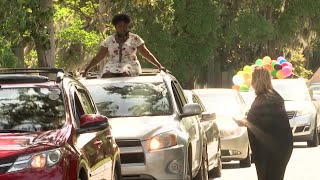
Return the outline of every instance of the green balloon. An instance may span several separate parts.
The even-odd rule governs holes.
[[[247,85],[241,85],[240,88],[240,92],[245,92],[249,91],[249,89]]]
[[[277,61],[272,61],[272,66],[273,68],[276,63],[277,65]]]
[[[246,65],[243,69],[244,72],[251,73],[252,71],[252,70],[251,66]]]
[[[277,77],[277,70],[273,70],[272,69],[271,74],[273,77]]]
[[[263,60],[261,59],[257,59],[255,63],[256,65],[261,66],[264,64]]]

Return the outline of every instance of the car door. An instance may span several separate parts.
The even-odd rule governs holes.
[[[86,156],[90,169],[90,180],[112,180],[112,151],[110,147],[111,142],[109,137],[111,133],[109,128],[101,131],[95,132],[90,132],[79,135],[78,141],[86,142],[83,147],[83,151]],[[96,114],[97,112],[92,100],[90,96],[85,89],[78,86],[74,88],[74,92],[75,106],[78,114],[77,117],[81,117],[84,114]]]
[[[192,145],[192,172],[196,171],[200,164],[201,158],[202,142],[200,138],[200,124],[199,120],[197,116],[192,116],[190,117],[186,117],[181,120],[180,123],[182,126],[186,127],[186,130],[190,138],[190,141]],[[172,84],[174,95],[178,105],[180,113],[182,113],[182,109],[185,104],[187,104],[187,101],[185,96],[184,95],[183,90],[180,85],[177,81],[173,81]]]
[[[220,144],[220,135],[219,130],[217,124],[215,120],[211,120],[213,121],[209,121],[201,122],[201,125],[205,133],[207,140],[207,146],[208,162],[209,166],[213,165],[216,161],[217,157],[219,157]],[[207,112],[206,111],[206,110],[200,99],[196,94],[192,93],[192,102],[195,103],[199,104],[201,108],[203,113]]]

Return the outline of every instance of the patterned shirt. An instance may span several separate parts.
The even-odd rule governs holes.
[[[136,55],[138,47],[144,44],[144,40],[137,35],[132,33],[129,33],[129,37],[126,42],[120,44],[116,42],[115,35],[112,35],[107,38],[102,44],[102,46],[108,48],[108,53],[107,62],[105,65],[103,72],[104,73],[108,72],[113,73],[126,73],[131,76],[138,76],[141,72],[141,66],[138,60]]]

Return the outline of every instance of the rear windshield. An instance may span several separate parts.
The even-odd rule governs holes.
[[[126,83],[120,82],[122,83],[117,83],[98,85],[91,85],[87,86],[87,87],[95,102],[101,114],[102,114],[108,117],[126,117],[149,116],[154,116],[171,115],[173,111],[171,105],[169,95],[167,88],[164,83]]]
[[[57,129],[62,127],[65,123],[65,112],[64,103],[62,99],[62,94],[59,88],[44,88],[0,88],[0,130],[11,130],[34,131],[44,131]]]
[[[218,115],[221,116],[234,116],[241,115],[241,107],[235,95],[231,94],[228,94],[219,93],[215,94],[198,94],[199,97],[206,108],[208,110],[214,112]]]

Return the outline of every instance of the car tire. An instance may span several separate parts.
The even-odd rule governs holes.
[[[222,173],[222,164],[221,155],[218,160],[218,166],[214,168],[209,172],[209,176],[213,178],[217,178],[221,177]]]
[[[251,158],[250,149],[248,146],[248,153],[246,158],[240,161],[240,168],[246,168],[251,167]]]
[[[202,157],[201,164],[200,168],[197,174],[193,179],[194,180],[208,180],[208,167],[207,152],[205,149],[203,153],[202,152]]]
[[[309,141],[307,141],[308,148],[309,147],[317,147],[319,144],[319,138],[317,126],[316,125],[314,132],[313,139]]]

